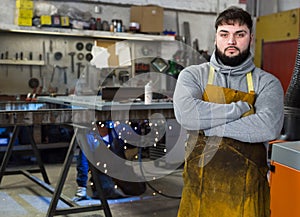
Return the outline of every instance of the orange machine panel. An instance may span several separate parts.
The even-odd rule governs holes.
[[[300,215],[300,171],[295,169],[273,161],[272,160],[271,165],[275,167],[275,170],[271,172],[270,179],[271,201],[271,217],[299,217]]]

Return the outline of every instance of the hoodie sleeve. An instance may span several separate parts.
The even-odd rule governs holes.
[[[174,107],[175,116],[177,120],[185,129],[190,130],[201,130],[213,128],[229,123],[238,119],[242,116],[241,115],[250,109],[249,105],[245,102],[239,101],[235,103],[227,104],[220,104],[202,101],[202,95],[204,90],[204,86],[207,82],[209,68],[209,64],[203,64],[201,65],[188,67],[182,71],[179,75],[173,97]]]
[[[276,139],[280,134],[283,125],[284,115],[284,93],[280,81],[276,78],[270,74],[266,73],[260,81],[259,80],[261,87],[257,95],[256,101],[254,106],[255,108],[255,114],[244,117],[236,120],[232,122],[226,123],[210,129],[205,130],[205,135],[210,136],[215,136],[232,138],[238,140],[245,142],[253,143],[260,142],[265,142]]]

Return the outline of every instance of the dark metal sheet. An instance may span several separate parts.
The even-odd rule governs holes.
[[[22,125],[45,124],[60,124],[65,123],[72,122],[72,113],[73,109],[69,106],[65,106],[46,103],[34,102],[18,102],[0,102],[0,126],[18,125]]]

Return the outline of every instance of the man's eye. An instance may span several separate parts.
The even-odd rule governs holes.
[[[236,36],[236,37],[241,38],[245,37],[245,33],[238,33]]]
[[[221,34],[220,35],[220,36],[225,38],[229,36],[227,35],[229,34],[223,33]]]

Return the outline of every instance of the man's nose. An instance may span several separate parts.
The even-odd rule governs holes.
[[[234,36],[235,35],[230,35],[228,40],[228,44],[236,44],[236,40]]]

